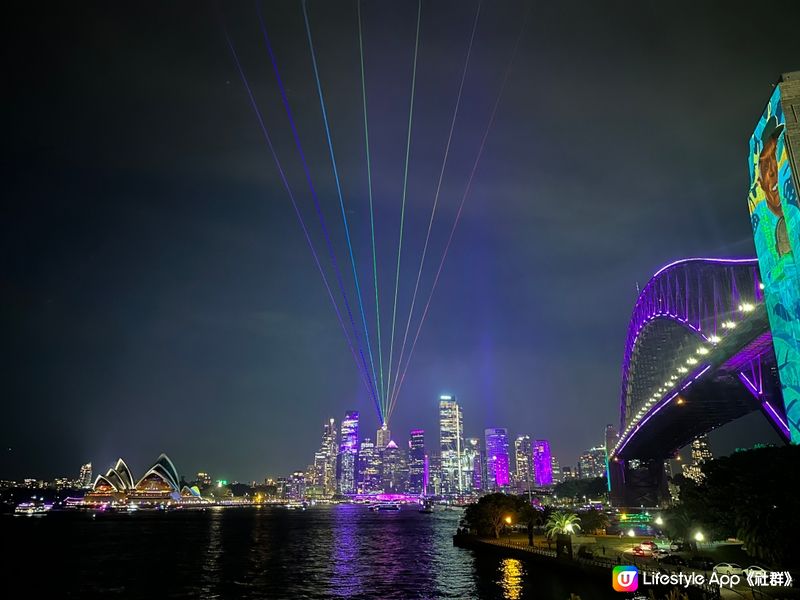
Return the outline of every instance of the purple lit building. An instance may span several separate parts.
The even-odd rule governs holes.
[[[351,494],[356,492],[356,481],[358,449],[358,437],[359,415],[358,411],[347,411],[341,423],[339,452],[337,459],[337,491],[342,494]]]
[[[552,463],[552,459],[550,445],[548,440],[535,440],[533,444],[533,462],[535,482],[537,487],[549,486],[553,484]]]
[[[490,428],[485,430],[485,440],[487,471],[487,489],[498,489],[509,485],[510,478],[509,473],[510,469],[508,436],[506,428]]]

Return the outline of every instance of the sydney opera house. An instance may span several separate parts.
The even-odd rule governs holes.
[[[174,464],[167,455],[161,454],[153,465],[137,481],[133,476],[132,472],[123,459],[118,459],[114,467],[109,469],[107,473],[96,478],[91,490],[84,498],[84,503],[88,505],[121,505],[158,506],[176,504],[195,504],[204,502],[197,487],[180,486],[180,478]]]

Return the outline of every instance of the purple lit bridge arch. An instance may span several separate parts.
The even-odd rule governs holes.
[[[698,436],[755,410],[762,410],[783,440],[789,440],[768,319],[764,305],[757,259],[727,259],[693,258],[674,262],[660,269],[643,288],[635,305],[628,329],[622,371],[619,436],[615,446],[609,450],[612,497],[627,504],[657,504],[659,492],[666,492],[662,463]],[[645,473],[634,473],[643,466]]]

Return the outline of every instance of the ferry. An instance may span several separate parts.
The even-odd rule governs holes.
[[[17,515],[27,515],[29,516],[46,514],[51,509],[53,505],[33,502],[23,502],[16,506],[14,513]]]
[[[419,513],[432,514],[434,511],[434,506],[433,501],[429,499],[425,499],[423,503],[420,507],[418,511]]]
[[[402,506],[397,502],[381,502],[370,507],[370,511],[371,510],[379,512],[384,511],[400,511]]]

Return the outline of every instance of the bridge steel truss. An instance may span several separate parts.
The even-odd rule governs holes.
[[[696,437],[754,410],[761,409],[784,441],[789,439],[769,326],[764,304],[757,259],[728,259],[694,258],[671,263],[657,272],[642,290],[634,308],[627,335],[622,371],[619,438],[614,448],[609,448],[611,487],[633,484],[640,477],[624,464],[642,465],[645,493],[627,499],[627,503],[655,500],[665,493],[663,462]]]

